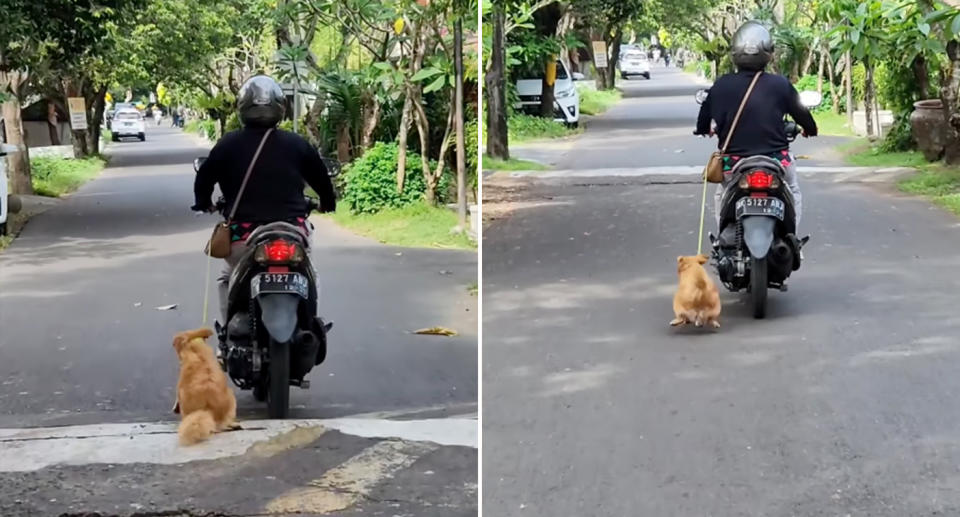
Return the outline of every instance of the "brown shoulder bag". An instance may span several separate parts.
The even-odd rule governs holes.
[[[753,79],[743,99],[729,130],[724,144],[722,150],[713,152],[704,170],[705,179],[711,183],[722,183],[724,178],[723,163],[723,157],[726,153],[732,137],[745,106],[762,72],[758,72]]]
[[[263,147],[267,139],[273,131],[272,127],[264,135],[255,153],[247,170],[229,215],[225,221],[218,223],[214,229],[211,237],[206,246],[205,253],[214,258],[225,258],[229,256],[231,252],[231,237],[230,226],[236,213],[242,195]]]

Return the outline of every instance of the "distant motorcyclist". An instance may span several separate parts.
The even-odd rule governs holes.
[[[750,21],[741,26],[731,40],[731,58],[738,72],[721,76],[710,89],[707,99],[701,104],[695,135],[712,135],[711,121],[715,121],[719,145],[723,144],[743,98],[755,75],[762,72],[735,130],[724,158],[725,178],[738,162],[745,157],[764,155],[779,161],[786,171],[784,179],[794,198],[797,225],[802,213],[802,199],[794,155],[790,153],[788,136],[784,126],[784,115],[789,114],[803,130],[804,137],[817,136],[818,130],[814,118],[801,103],[798,92],[785,76],[762,73],[774,54],[774,42],[770,32],[758,22]],[[719,226],[722,196],[727,182],[718,186],[715,196],[716,215]]]
[[[254,154],[268,129],[275,130],[264,143],[261,153],[251,173],[230,228],[231,232],[232,251],[218,280],[221,312],[225,314],[227,307],[227,290],[230,273],[244,255],[245,241],[257,227],[274,222],[287,222],[295,225],[309,238],[308,206],[304,196],[305,182],[319,195],[320,212],[333,212],[336,206],[335,192],[326,167],[317,150],[305,139],[296,133],[275,129],[285,113],[285,97],[279,84],[269,76],[260,75],[249,79],[239,90],[237,105],[239,118],[244,127],[222,136],[198,171],[195,182],[195,211],[213,211],[215,205],[211,201],[214,185],[218,183],[227,207],[232,207]]]

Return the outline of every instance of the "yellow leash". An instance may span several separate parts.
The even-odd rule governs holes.
[[[698,241],[697,252],[698,256],[701,253],[704,227],[705,221],[705,211],[707,195],[707,178],[706,171],[703,172],[703,189],[702,198],[700,219]]]
[[[201,327],[207,327],[210,287],[210,282],[212,259],[212,252],[208,249],[207,257],[208,257],[206,268],[206,275],[204,285],[203,312]]]

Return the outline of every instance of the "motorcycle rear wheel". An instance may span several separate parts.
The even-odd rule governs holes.
[[[751,300],[753,311],[753,315],[755,319],[764,319],[766,316],[766,310],[768,286],[768,265],[766,257],[762,258],[751,257],[751,281],[750,286]]]
[[[270,338],[270,358],[267,399],[269,419],[283,419],[289,416],[290,347],[289,343],[280,343]]]

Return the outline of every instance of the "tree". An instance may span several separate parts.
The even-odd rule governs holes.
[[[510,4],[509,0],[491,0],[489,13],[493,30],[491,34],[492,39],[491,50],[485,80],[485,89],[487,96],[487,121],[486,152],[488,156],[505,160],[509,159],[506,92],[506,41],[507,29],[506,10]]]
[[[573,0],[574,7],[580,14],[581,26],[585,28],[590,40],[600,40],[604,41],[608,50],[608,61],[609,65],[602,74],[598,74],[597,83],[597,88],[606,90],[615,88],[616,70],[616,65],[619,60],[621,43],[625,27],[629,21],[641,15],[644,7],[644,0]],[[592,56],[593,49],[591,45],[590,50]]]
[[[941,7],[927,16],[924,21],[936,25],[935,33],[940,34],[946,41],[946,52],[949,63],[942,71],[941,76],[940,95],[943,102],[946,125],[945,155],[944,159],[947,164],[953,165],[960,164],[960,105],[958,105],[958,90],[960,90],[960,2],[951,0],[948,6],[938,5],[928,2],[928,7]]]

